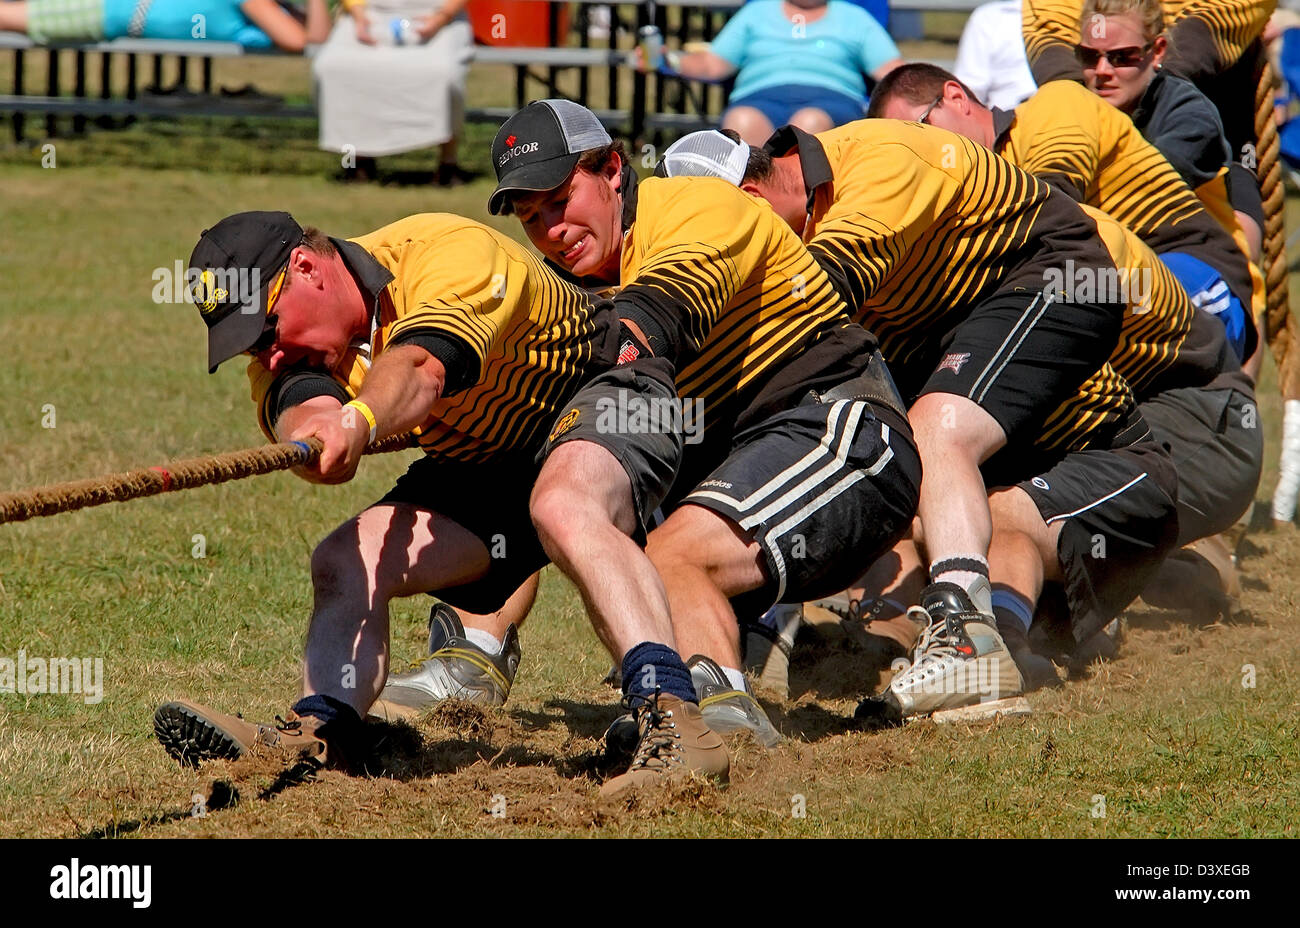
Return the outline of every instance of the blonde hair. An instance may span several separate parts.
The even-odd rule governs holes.
[[[1081,14],[1079,26],[1081,39],[1086,37],[1090,28],[1105,17],[1132,13],[1138,16],[1147,43],[1151,42],[1165,31],[1166,25],[1161,0],[1085,0]]]

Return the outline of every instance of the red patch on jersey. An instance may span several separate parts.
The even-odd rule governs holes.
[[[513,147],[517,141],[517,137],[512,134],[506,138],[505,143],[507,147]]]
[[[938,366],[937,370],[948,369],[959,375],[962,367],[971,357],[970,353],[961,352],[963,353],[951,353],[947,354]]]
[[[617,358],[617,364],[621,365],[633,361],[639,357],[640,353],[638,346],[633,341],[629,340],[624,342]]]

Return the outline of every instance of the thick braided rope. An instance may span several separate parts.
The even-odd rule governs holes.
[[[0,523],[16,522],[78,509],[225,482],[286,469],[312,461],[322,450],[321,441],[314,439],[273,444],[121,473],[0,494]],[[367,454],[396,451],[413,447],[413,437],[408,434],[384,439],[366,450]]]
[[[1280,140],[1274,116],[1274,97],[1279,85],[1278,76],[1266,58],[1257,83],[1255,106],[1255,129],[1258,164],[1257,171],[1264,205],[1265,223],[1263,242],[1263,260],[1267,299],[1263,333],[1279,370],[1279,384],[1284,398],[1300,397],[1300,353],[1297,349],[1297,333],[1289,302],[1289,277],[1285,249],[1285,195],[1280,162]]]

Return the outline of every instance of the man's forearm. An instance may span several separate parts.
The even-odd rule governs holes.
[[[376,439],[406,432],[426,422],[433,404],[442,396],[446,380],[446,369],[440,361],[424,349],[414,345],[399,345],[382,353],[374,362],[356,398],[374,414]]]

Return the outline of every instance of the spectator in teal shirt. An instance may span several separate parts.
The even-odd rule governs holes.
[[[278,47],[289,52],[301,52],[306,45],[323,42],[330,30],[330,17],[325,0],[307,0],[305,14],[296,7],[273,0],[11,0],[0,3],[0,29],[27,33],[38,42],[109,40],[128,36],[153,39],[229,41],[253,48]]]
[[[845,0],[755,0],[744,5],[727,23],[706,52],[668,53],[667,65],[687,77],[719,81],[737,75],[721,127],[734,130],[749,144],[762,145],[777,127],[790,124],[809,132],[820,132],[864,116],[868,99],[867,77],[876,81],[902,63],[899,51],[884,29],[863,9]]]

